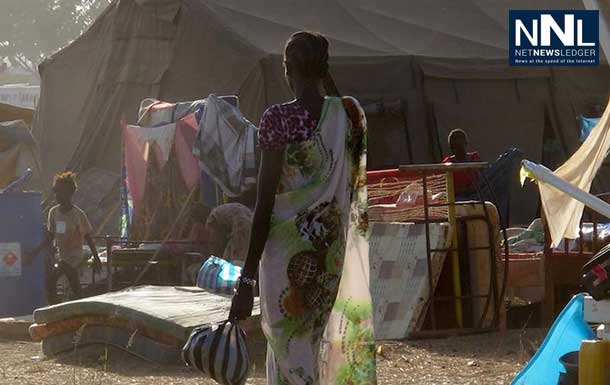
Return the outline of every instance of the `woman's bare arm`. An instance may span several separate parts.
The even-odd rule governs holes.
[[[276,151],[263,151],[258,177],[257,192],[257,200],[254,213],[247,257],[241,276],[253,279],[256,278],[259,262],[269,234],[271,217],[275,201],[275,195],[279,181],[284,157],[284,150]]]

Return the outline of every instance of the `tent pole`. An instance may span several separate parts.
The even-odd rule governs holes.
[[[527,160],[523,160],[522,165],[524,169],[532,174],[534,179],[544,182],[584,204],[586,206],[603,216],[610,219],[610,204],[591,194],[565,181],[561,178],[557,176],[545,167],[539,164]]]
[[[453,171],[449,170],[446,174],[447,197],[448,205],[448,217],[451,230],[451,259],[453,278],[453,287],[455,299],[455,315],[459,328],[463,328],[463,311],[461,283],[461,278],[458,243],[456,205]]]

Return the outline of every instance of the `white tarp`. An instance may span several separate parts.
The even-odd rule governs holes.
[[[581,147],[560,167],[553,174],[566,182],[586,192],[590,191],[591,184],[608,153],[610,149],[610,108],[606,107],[606,110]],[[558,245],[564,238],[575,239],[579,237],[579,227],[584,207],[583,203],[573,198],[569,195],[559,190],[542,180],[538,179],[538,184],[542,205],[552,241],[552,246]]]

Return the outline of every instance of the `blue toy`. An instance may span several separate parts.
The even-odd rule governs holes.
[[[545,339],[537,352],[532,358],[526,367],[516,376],[511,385],[557,385],[560,374],[565,372],[565,369],[559,360],[564,354],[575,351],[579,351],[582,340],[595,339],[593,331],[584,320],[583,311],[584,296],[581,294],[574,297],[566,306],[555,321]]]

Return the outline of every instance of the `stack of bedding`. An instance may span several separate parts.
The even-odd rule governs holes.
[[[34,313],[34,323],[30,328],[30,334],[33,340],[42,342],[42,348],[45,355],[52,356],[63,352],[72,351],[92,345],[108,345],[121,349],[146,360],[162,364],[176,364],[180,362],[180,352],[192,329],[203,324],[225,321],[227,319],[232,297],[213,294],[199,288],[189,287],[140,286],[102,295],[38,309]],[[256,302],[253,316],[242,324],[243,329],[252,331],[258,328],[260,310]]]
[[[545,237],[545,229],[541,219],[537,218],[526,228],[513,228],[507,229],[509,234],[508,245],[512,254],[527,253],[541,253],[544,251]],[[593,251],[594,238],[597,237],[597,247],[602,247],[610,242],[610,223],[598,223],[596,231],[592,222],[584,222],[581,229],[582,233],[583,251]],[[553,249],[561,253],[565,251],[574,252],[580,250],[580,240],[570,240],[566,246],[563,241]]]

